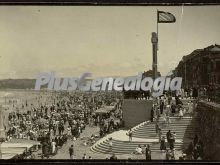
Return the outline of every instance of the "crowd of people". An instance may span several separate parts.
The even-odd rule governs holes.
[[[102,131],[102,134],[100,130],[100,136],[103,137],[106,133],[110,133],[114,129],[118,129],[121,125],[122,118],[122,114],[119,109],[121,105],[121,93],[117,94],[113,92],[105,93],[94,93],[90,92],[86,93],[64,93],[61,92],[57,93],[53,93],[47,96],[39,95],[36,99],[37,105],[30,103],[26,100],[21,106],[22,107],[17,107],[15,112],[11,112],[8,116],[8,120],[7,139],[9,140],[15,138],[34,140],[40,141],[42,149],[42,158],[48,158],[51,156],[56,154],[58,149],[62,147],[66,143],[68,139],[74,140],[78,139],[83,131],[88,125],[93,126],[91,125],[99,126]],[[114,106],[113,111],[103,115],[95,113],[97,109],[106,106]],[[115,118],[119,118],[118,122],[114,122]],[[90,138],[94,138],[93,134]],[[45,97],[47,98],[45,101]]]
[[[151,160],[151,149],[149,144],[145,145],[142,145],[144,146],[138,145],[136,148],[134,154],[145,154],[146,161],[147,160]]]
[[[51,93],[46,96],[40,94],[36,99],[37,105],[30,103],[27,99],[20,107],[16,107],[16,111],[9,113],[8,118],[7,140],[15,138],[36,140],[41,142],[42,154],[42,158],[48,158],[56,154],[59,148],[61,148],[69,139],[74,140],[78,139],[87,126],[97,126],[100,128],[99,135],[100,138],[119,129],[124,127],[123,115],[121,110],[122,102],[122,94],[117,94],[113,92],[105,93],[107,92],[99,93],[92,92],[84,93],[61,93]],[[157,98],[152,107],[151,112],[151,122],[155,122],[155,129],[158,136],[158,140],[160,144],[160,150],[165,151],[167,160],[171,160],[175,159],[175,145],[176,133],[169,130],[166,134],[166,138],[162,134],[163,126],[169,127],[171,123],[170,116],[179,116],[180,120],[185,114],[193,114],[194,101],[188,100],[188,106],[184,107],[180,98],[191,98],[195,99],[202,95],[206,95],[210,91],[205,88],[200,89],[192,88],[190,89],[183,89],[175,94],[175,102],[172,101],[173,94],[165,92],[163,96]],[[190,144],[180,159],[186,159],[197,160],[202,158],[203,150],[203,145],[196,134],[194,140]],[[145,145],[143,146],[138,146],[133,153],[140,154],[145,154],[147,160],[151,160],[151,150],[149,145]],[[114,110],[103,113],[96,113],[96,110],[104,106],[113,106]],[[150,93],[143,94],[137,95],[136,99],[150,99]],[[97,135],[92,134],[87,144],[90,142],[94,145]],[[70,158],[72,159],[75,153],[73,144],[69,149]],[[129,141],[132,141],[132,130],[128,130]],[[87,159],[87,155],[83,155],[82,159]],[[117,159],[115,155],[112,155],[111,159]],[[111,147],[111,139],[109,144]]]

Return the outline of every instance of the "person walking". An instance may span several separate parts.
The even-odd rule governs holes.
[[[172,135],[170,129],[166,134],[168,144],[170,145],[170,141],[171,135]]]
[[[164,105],[164,101],[161,101],[160,104],[160,114],[163,114]]]
[[[151,110],[151,122],[153,122],[154,116],[154,107],[152,107]]]
[[[196,133],[193,140],[193,143],[194,147],[195,147],[199,140],[198,135]]]
[[[73,158],[74,154],[74,148],[72,144],[71,147],[70,146],[69,151],[70,159],[73,159],[74,157]]]
[[[131,128],[128,133],[129,138],[129,142],[133,141],[132,140],[132,136],[133,134]]]
[[[161,142],[162,131],[160,127],[158,130],[158,134],[159,142]]]
[[[160,149],[161,151],[166,150],[166,148],[165,137],[163,136],[160,143]]]
[[[146,160],[151,160],[151,152],[150,145],[148,144],[145,151]]]
[[[172,135],[173,139],[174,144],[175,143],[176,137],[177,136],[175,132],[174,131]]]
[[[112,139],[112,137],[110,137],[109,140],[109,150],[112,151],[113,144]]]
[[[50,150],[48,143],[46,143],[45,148],[45,155],[44,155],[48,160],[49,156]]]
[[[168,105],[170,105],[172,100],[172,96],[170,94],[168,97]]]
[[[170,146],[170,150],[173,150],[174,148],[174,144],[175,140],[173,135],[171,135],[170,140],[170,144],[169,142]]]
[[[158,122],[156,122],[155,126],[156,134],[158,134],[159,126]]]

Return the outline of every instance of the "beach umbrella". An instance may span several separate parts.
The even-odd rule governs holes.
[[[43,118],[41,118],[37,120],[38,124],[43,124],[47,123],[47,120]]]

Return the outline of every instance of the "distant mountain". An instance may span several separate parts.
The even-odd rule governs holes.
[[[4,80],[0,80],[0,89],[34,89],[35,85],[36,79],[2,79]]]

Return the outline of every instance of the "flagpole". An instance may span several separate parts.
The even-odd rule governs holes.
[[[158,30],[158,22],[159,18],[158,9],[157,12],[157,41],[159,39]],[[158,47],[158,41],[157,44],[157,50],[159,50]]]

